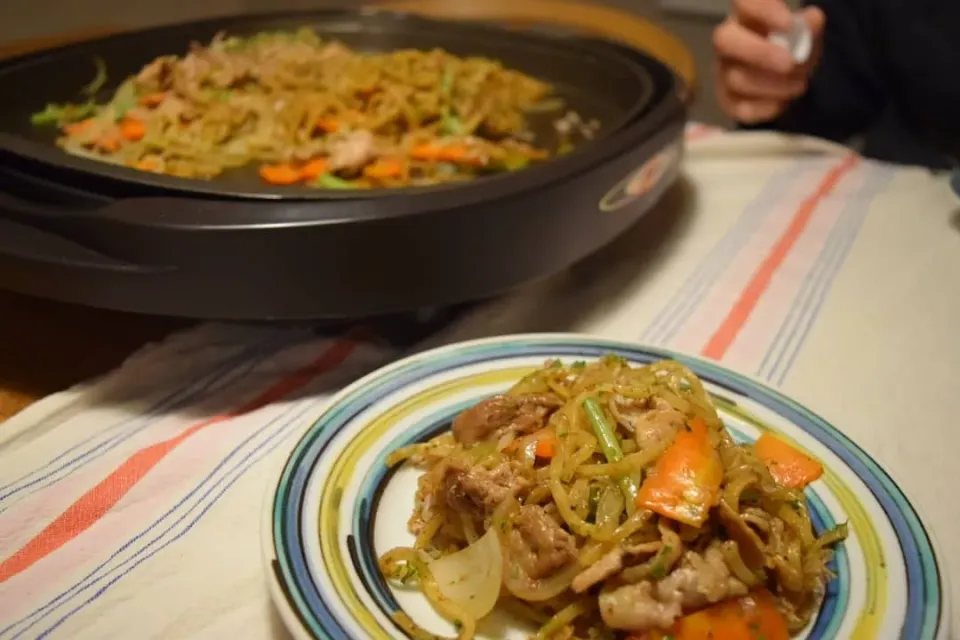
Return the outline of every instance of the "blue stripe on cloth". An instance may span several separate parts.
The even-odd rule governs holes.
[[[184,396],[182,388],[171,395],[178,396],[175,402],[168,402],[163,412],[158,411],[141,417],[124,419],[113,428],[106,429],[87,440],[101,436],[109,430],[132,424],[138,426],[101,442],[50,471],[0,495],[0,501],[4,500],[32,487],[36,487],[27,496],[61,481],[162,419],[170,412],[185,405],[195,398],[203,396],[212,388],[218,391],[243,378],[253,370],[258,363],[276,353],[277,349],[287,344],[294,344],[296,340],[291,340],[289,335],[271,338],[243,351],[220,366],[198,385],[194,385]],[[11,505],[7,505],[0,509],[0,514],[6,511]],[[307,338],[308,334],[298,336],[297,341]],[[50,482],[36,486],[49,478],[53,478]],[[57,475],[66,470],[65,474]],[[62,459],[62,455],[55,459]]]
[[[12,636],[11,640],[18,638],[76,597],[122,569],[125,569],[96,591],[93,595],[35,637],[45,637],[88,604],[97,599],[114,584],[140,564],[185,535],[209,510],[236,481],[259,460],[279,446],[285,436],[267,448],[269,443],[296,426],[304,415],[323,403],[308,399],[295,404],[250,435],[234,448],[192,489],[183,498],[146,528],[122,545],[105,560],[70,587],[45,604],[1,630],[0,638],[15,628],[33,619],[28,625]],[[100,575],[96,575],[113,560],[163,523],[202,490],[202,495],[165,529],[137,550],[129,557]],[[283,420],[291,416],[210,486],[206,487],[219,471],[247,445],[272,426]],[[164,537],[200,507],[202,511],[171,539],[164,541]],[[235,471],[239,472],[205,505],[204,501]],[[330,373],[337,375],[350,370],[349,360]],[[311,384],[329,384],[328,375],[323,376]]]
[[[797,160],[768,181],[757,196],[744,209],[737,221],[714,246],[643,332],[639,340],[646,345],[666,344],[682,327],[699,305],[705,294],[722,275],[737,256],[747,240],[752,236],[771,213],[777,200],[786,189],[815,166],[805,160]]]
[[[882,191],[891,178],[892,172],[888,167],[869,167],[866,181],[856,195],[851,198],[831,232],[817,260],[805,276],[801,286],[762,361],[757,371],[757,376],[775,384],[782,384],[821,309],[825,292],[829,290],[855,238],[858,234],[873,201]]]

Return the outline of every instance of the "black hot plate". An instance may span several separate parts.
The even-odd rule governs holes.
[[[220,319],[339,318],[396,312],[481,298],[561,270],[610,241],[643,214],[677,175],[685,114],[672,73],[660,63],[636,51],[600,40],[500,29],[493,26],[441,21],[396,13],[341,10],[218,19],[124,34],[32,55],[0,64],[0,89],[6,97],[0,109],[0,287],[71,302],[136,312]],[[552,82],[572,107],[603,122],[602,136],[565,157],[510,175],[481,179],[463,186],[355,192],[268,188],[253,180],[229,177],[207,182],[159,176],[69,156],[53,146],[51,132],[32,128],[28,116],[48,102],[75,99],[77,88],[89,80],[94,55],[104,59],[113,82],[106,91],[154,57],[185,51],[192,41],[208,41],[217,31],[242,34],[303,26],[362,50],[440,47],[459,55],[485,55]]]

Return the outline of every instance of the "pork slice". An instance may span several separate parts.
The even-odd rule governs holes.
[[[452,430],[456,439],[460,442],[468,445],[485,440],[501,429],[511,427],[519,434],[529,433],[543,426],[546,418],[551,412],[562,405],[562,401],[553,394],[531,394],[521,396],[501,395],[493,396],[462,412],[453,421]]]
[[[511,560],[516,561],[530,578],[537,580],[547,577],[576,560],[577,556],[574,537],[562,528],[541,506],[526,505],[521,508],[514,522],[514,527],[508,538]]]
[[[480,466],[468,466],[464,464],[452,464],[446,471],[443,482],[443,490],[447,505],[455,511],[472,515],[480,520],[490,515],[502,501],[530,486],[529,480],[521,474],[521,467],[515,463],[503,463],[491,469]]]
[[[339,171],[344,170],[357,171],[373,160],[376,154],[375,145],[375,139],[373,133],[367,130],[357,130],[349,133],[332,143],[329,161],[330,171]]]
[[[707,548],[703,555],[693,552],[686,553],[679,567],[658,582],[644,581],[636,584],[623,586],[601,594],[599,600],[601,615],[605,623],[612,628],[633,631],[644,631],[654,628],[667,629],[685,612],[697,610],[713,603],[748,594],[747,586],[732,575],[725,563],[718,545],[714,544]]]

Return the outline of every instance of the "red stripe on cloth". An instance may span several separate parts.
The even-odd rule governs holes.
[[[803,232],[820,202],[834,190],[837,185],[859,163],[859,156],[851,153],[830,170],[814,191],[800,204],[790,224],[778,240],[760,265],[719,327],[702,350],[701,355],[718,360],[724,356],[747,322],[773,277]]]
[[[0,564],[0,583],[24,571],[92,526],[169,453],[193,435],[208,427],[252,412],[285,398],[318,376],[335,368],[344,362],[353,351],[357,343],[353,337],[347,336],[336,341],[311,363],[269,387],[235,410],[205,419],[190,426],[174,438],[148,446],[136,452],[100,482],[82,496],[20,549]]]

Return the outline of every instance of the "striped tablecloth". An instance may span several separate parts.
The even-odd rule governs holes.
[[[948,556],[948,575],[960,577],[960,502],[950,496],[958,482],[960,387],[960,204],[943,176],[866,161],[833,146],[761,133],[726,134],[695,126],[690,130],[685,179],[645,221],[602,253],[558,277],[472,311],[428,340],[431,345],[486,335],[532,331],[580,331],[698,353],[777,386],[829,418],[886,466],[914,499]],[[207,325],[146,349],[106,378],[47,399],[0,426],[0,638],[265,638],[286,636],[268,600],[260,552],[261,505],[274,471],[333,391],[378,364],[397,357],[397,350],[357,333],[322,337],[310,326],[280,329]]]

